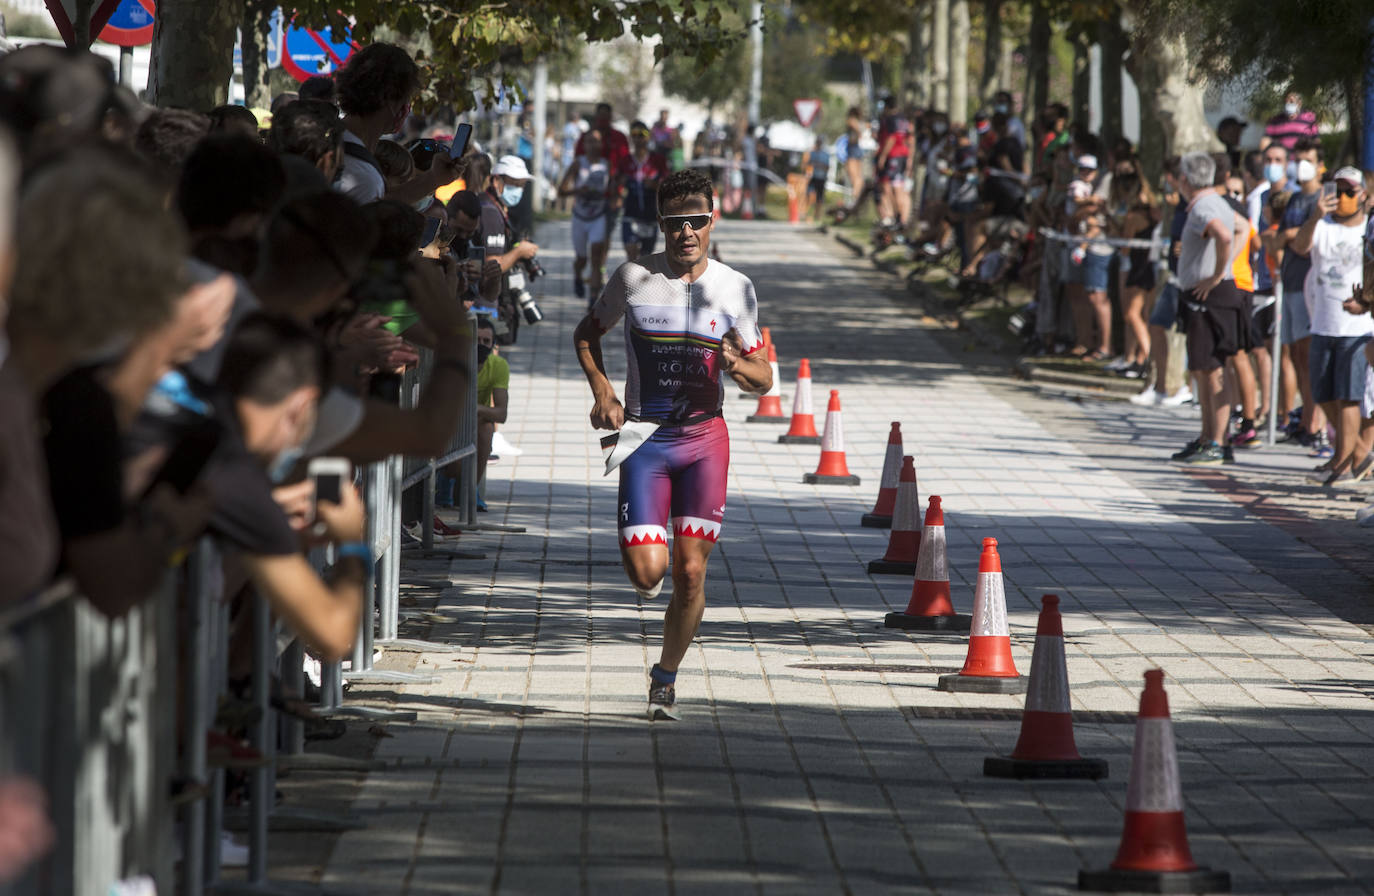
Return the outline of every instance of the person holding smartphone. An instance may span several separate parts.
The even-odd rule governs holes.
[[[748,392],[763,393],[772,386],[771,369],[764,356],[753,283],[746,277],[709,256],[714,188],[709,176],[696,169],[683,169],[664,178],[656,195],[666,250],[620,266],[574,333],[575,350],[595,400],[589,419],[595,429],[620,430],[629,421],[658,427],[620,465],[618,529],[623,564],[632,585],[643,600],[657,596],[671,567],[673,592],[666,611],[661,654],[649,674],[649,719],[676,720],[675,677],[704,614],[706,564],[722,527],[728,472],[729,437],[721,412],[723,399],[722,372]],[[607,377],[600,340],[623,316],[629,373],[623,405]],[[674,529],[671,562],[666,528],[670,518]]]

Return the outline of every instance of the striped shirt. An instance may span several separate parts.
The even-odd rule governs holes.
[[[1303,109],[1293,119],[1281,114],[1270,119],[1265,128],[1265,135],[1291,152],[1299,137],[1316,137],[1318,133],[1315,113]]]

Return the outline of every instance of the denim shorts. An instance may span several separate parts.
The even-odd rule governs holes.
[[[1281,324],[1281,343],[1286,346],[1311,336],[1310,318],[1302,291],[1284,291]]]
[[[1087,250],[1083,256],[1081,263],[1075,265],[1070,258],[1069,268],[1073,275],[1069,282],[1082,283],[1085,289],[1090,292],[1107,292],[1113,254],[1100,255]]]
[[[1176,283],[1168,282],[1161,290],[1158,295],[1153,309],[1148,320],[1148,325],[1159,327],[1167,331],[1174,327],[1178,317],[1179,297],[1179,289]]]
[[[1363,401],[1365,394],[1365,383],[1370,367],[1363,350],[1364,345],[1372,339],[1369,335],[1357,336],[1326,336],[1312,333],[1309,357],[1309,369],[1313,399],[1319,403],[1333,401]]]

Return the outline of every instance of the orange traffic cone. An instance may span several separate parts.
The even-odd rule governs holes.
[[[780,423],[787,422],[788,417],[783,414],[781,403],[780,374],[774,347],[770,343],[767,347],[767,355],[772,371],[772,384],[768,391],[759,397],[758,403],[755,414],[748,416],[746,422],[761,422]]]
[[[861,518],[861,526],[869,528],[891,528],[893,521],[893,513],[897,495],[898,479],[903,457],[900,423],[893,421],[891,425],[880,482],[879,493],[873,510]]]
[[[816,472],[804,474],[802,482],[810,484],[854,485],[860,484],[860,478],[848,472],[844,450],[840,400],[837,390],[831,390],[821,446],[822,451]]]
[[[914,584],[908,607],[903,613],[887,613],[884,623],[885,627],[909,630],[931,630],[968,631],[972,620],[968,615],[956,614],[951,604],[944,522],[940,496],[931,496],[926,513],[921,538]]]
[[[1061,615],[1058,595],[1043,594],[1020,737],[1010,757],[987,757],[984,763],[984,776],[1011,778],[1080,778],[1097,779],[1108,776],[1108,765],[1105,760],[1080,757],[1074,739]]]
[[[937,688],[946,691],[966,691],[982,693],[1024,693],[1027,680],[1016,671],[1011,651],[1001,564],[994,538],[984,538],[979,564],[979,574],[975,594],[968,649],[964,666],[959,673],[941,676]]]
[[[1079,872],[1079,889],[1096,891],[1192,893],[1230,892],[1230,873],[1198,866],[1192,858],[1187,839],[1177,758],[1162,670],[1154,669],[1144,672],[1145,684],[1137,720],[1122,839],[1115,859],[1107,870]]]
[[[803,358],[800,362],[796,381],[790,426],[787,433],[778,437],[778,442],[786,444],[820,444],[821,438],[815,429],[811,387],[811,376],[809,359]]]
[[[899,575],[910,576],[915,575],[920,547],[921,531],[918,524],[919,514],[919,500],[914,462],[911,456],[902,457],[894,511],[894,515],[886,553],[881,559],[868,562],[868,574]]]

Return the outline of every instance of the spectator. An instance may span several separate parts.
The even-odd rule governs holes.
[[[814,223],[818,223],[823,206],[831,155],[824,149],[824,141],[818,137],[815,141],[807,161],[809,172],[806,194],[807,200],[806,217]]]
[[[1232,276],[1232,255],[1236,214],[1213,187],[1216,165],[1207,153],[1191,153],[1181,159],[1180,189],[1190,208],[1183,232],[1178,277],[1185,313],[1188,354],[1188,369],[1198,383],[1202,417],[1202,434],[1172,458],[1193,465],[1221,464],[1225,458],[1220,444],[1225,435],[1230,412],[1223,394],[1223,367],[1239,346],[1242,327],[1248,327],[1248,310],[1243,306]]]
[[[858,107],[849,107],[846,116],[846,129],[835,147],[838,159],[843,165],[850,191],[850,201],[845,212],[846,218],[858,212],[866,189],[865,178],[863,172],[863,161],[865,154],[863,140],[866,133],[866,125],[863,121],[861,111]]]
[[[169,108],[160,108],[152,111],[139,127],[134,137],[134,150],[148,163],[165,186],[165,193],[173,193],[186,160],[199,142],[209,133],[211,122],[208,116],[188,110]]]
[[[478,510],[486,510],[485,497],[486,471],[497,426],[506,422],[508,413],[510,373],[508,362],[500,356],[495,347],[495,330],[491,319],[480,315],[477,320],[477,357],[479,368],[477,380],[478,460]]]
[[[1300,139],[1317,140],[1318,130],[1315,113],[1302,108],[1300,94],[1291,90],[1285,97],[1283,111],[1270,118],[1266,125],[1260,148],[1264,149],[1273,143],[1279,144],[1291,153]]]
[[[611,163],[603,154],[602,138],[599,131],[592,131],[582,137],[580,153],[565,173],[559,186],[559,195],[575,197],[572,209],[572,242],[575,257],[573,267],[573,285],[575,296],[594,302],[599,295],[604,281],[604,270],[607,247],[607,230],[611,189]],[[584,282],[583,272],[589,261],[591,266],[588,282]]]
[[[1326,432],[1326,421],[1320,406],[1313,400],[1309,375],[1309,356],[1311,329],[1308,307],[1304,294],[1311,265],[1310,258],[1291,244],[1310,215],[1322,189],[1319,174],[1320,155],[1318,145],[1309,138],[1298,138],[1293,145],[1289,156],[1295,163],[1297,188],[1288,199],[1277,232],[1270,237],[1266,247],[1270,252],[1281,253],[1280,272],[1283,288],[1283,304],[1281,341],[1284,349],[1284,380],[1289,381],[1289,367],[1302,402],[1301,419],[1289,425],[1285,440],[1294,440],[1314,451],[1314,456],[1329,457],[1331,449]]]
[[[1365,383],[1369,369],[1364,348],[1374,333],[1374,321],[1351,300],[1360,295],[1365,260],[1366,196],[1363,175],[1355,168],[1343,167],[1334,176],[1335,191],[1320,191],[1307,220],[1289,245],[1292,251],[1309,254],[1311,264],[1303,294],[1311,319],[1310,378],[1312,395],[1337,433],[1331,458],[1307,477],[1328,486],[1349,484],[1363,478],[1374,465],[1374,456],[1370,456],[1371,423],[1362,423],[1361,403],[1365,397]]]
[[[1181,295],[1177,280],[1177,274],[1184,230],[1188,214],[1188,203],[1183,200],[1180,183],[1182,176],[1181,161],[1177,156],[1166,160],[1164,175],[1168,192],[1165,198],[1165,205],[1172,208],[1169,232],[1169,246],[1167,258],[1168,276],[1156,299],[1148,324],[1151,364],[1154,379],[1152,384],[1130,400],[1137,405],[1176,407],[1193,399],[1193,393],[1186,380],[1172,395],[1167,390],[1167,378],[1169,365],[1169,346],[1168,333],[1174,329],[1179,319]]]
[[[409,181],[415,176],[417,169],[412,156],[400,143],[389,139],[380,139],[374,150],[374,155],[384,180],[387,192],[391,193]]]
[[[233,104],[226,104],[214,108],[209,112],[211,134],[235,134],[257,139],[259,135],[259,122],[257,116],[244,106]]]
[[[1217,137],[1221,142],[1233,170],[1240,168],[1242,159],[1240,146],[1243,132],[1248,126],[1248,122],[1233,116],[1227,116],[1220,121],[1216,130]]]
[[[333,77],[326,75],[314,75],[302,82],[298,90],[298,98],[302,101],[321,101],[331,104],[336,104],[336,87]],[[274,109],[274,126],[276,122]]]
[[[435,190],[455,179],[458,174],[457,162],[444,155],[437,155],[431,168],[389,192],[375,155],[378,143],[384,135],[398,132],[409,118],[412,99],[420,88],[419,69],[403,49],[390,44],[373,43],[353,54],[334,79],[345,130],[343,137],[345,159],[337,188],[362,204],[387,196],[412,203],[433,194]]]
[[[1027,136],[1024,122],[1017,116],[1014,101],[1011,94],[1006,91],[999,91],[993,97],[992,106],[994,116],[998,114],[1005,115],[1007,119],[1006,135],[1020,143],[1023,159],[1027,145]]]
[[[1228,156],[1222,153],[1216,155],[1217,173],[1214,179],[1222,181],[1223,196],[1235,214],[1232,276],[1244,306],[1246,325],[1240,329],[1237,348],[1226,368],[1227,408],[1240,407],[1240,416],[1232,436],[1223,445],[1223,453],[1229,460],[1234,455],[1226,455],[1227,449],[1235,447],[1254,448],[1261,444],[1255,425],[1258,418],[1256,376],[1251,358],[1257,344],[1263,346],[1263,337],[1257,334],[1253,314],[1256,277],[1252,262],[1256,248],[1260,249],[1257,231],[1249,221],[1244,200],[1245,192],[1242,176],[1230,172]]]
[[[1269,349],[1273,334],[1275,305],[1274,283],[1267,253],[1263,244],[1263,235],[1270,226],[1268,207],[1264,200],[1271,187],[1265,177],[1264,153],[1253,149],[1245,155],[1240,187],[1243,192],[1246,212],[1253,234],[1250,246],[1250,262],[1255,284],[1252,302],[1252,333],[1250,355],[1254,360],[1260,396],[1256,421],[1267,419],[1272,398],[1271,391],[1272,359]],[[1272,146],[1278,152],[1283,152],[1282,147]]]
[[[75,54],[54,46],[33,44],[0,56],[0,120],[10,127],[26,168],[88,141],[104,139],[104,126],[111,112],[119,107],[120,101],[113,69],[106,59],[94,53]]]
[[[209,136],[194,148],[184,165],[177,188],[176,205],[192,241],[192,255],[223,270],[249,277],[255,267],[259,245],[260,228],[280,199],[285,188],[285,174],[279,158],[258,140],[244,136],[226,134]]]
[[[651,133],[644,123],[636,121],[631,126],[632,153],[626,164],[618,173],[617,191],[623,191],[624,218],[622,222],[621,235],[627,261],[633,262],[642,255],[652,254],[656,247],[658,231],[656,191],[660,180],[667,175],[667,163],[663,155],[651,148]]]
[[[1108,236],[1105,204],[1093,191],[1092,184],[1098,172],[1098,159],[1094,156],[1085,154],[1077,158],[1077,178],[1070,183],[1065,211],[1069,221],[1069,232],[1083,238],[1071,252],[1066,287],[1074,317],[1076,344],[1070,352],[1080,358],[1105,361],[1111,358],[1111,305],[1107,295],[1112,257],[1116,252],[1099,238]],[[1089,347],[1096,335],[1096,348]]]
[[[1124,352],[1115,368],[1110,363],[1106,366],[1130,378],[1141,378],[1147,375],[1150,355],[1151,338],[1144,315],[1146,297],[1155,289],[1155,270],[1150,248],[1123,248],[1118,256],[1120,267],[1120,304],[1124,330]],[[1119,237],[1144,241],[1151,240],[1159,219],[1158,205],[1138,159],[1132,155],[1115,161],[1108,202],[1115,234]]]
[[[912,125],[910,119],[895,108],[892,97],[888,96],[878,134],[878,149],[875,161],[876,180],[878,192],[880,223],[903,230],[910,219],[911,203],[911,176],[914,160]]]
[[[268,135],[268,146],[279,154],[299,156],[317,168],[329,184],[336,179],[343,160],[342,148],[343,129],[336,106],[319,100],[304,99],[286,104],[273,115],[272,125]]]

